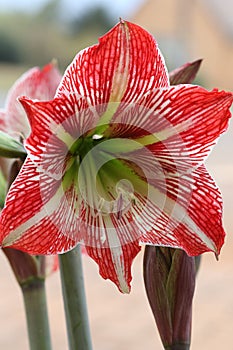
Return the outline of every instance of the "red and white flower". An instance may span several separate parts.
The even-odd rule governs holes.
[[[185,85],[169,86],[169,78],[163,58],[153,37],[139,26],[121,20],[113,29],[100,39],[99,44],[86,49],[79,53],[66,71],[53,100],[41,102],[24,97],[20,98],[31,125],[31,133],[25,142],[28,156],[19,175],[10,189],[1,218],[1,240],[3,246],[10,246],[35,254],[55,254],[69,250],[80,242],[85,244],[87,252],[99,265],[101,275],[112,280],[122,292],[128,292],[130,287],[132,261],[140,250],[140,244],[162,245],[182,248],[190,255],[197,255],[206,251],[212,251],[219,254],[225,235],[222,225],[222,213],[221,196],[203,163],[219,135],[226,130],[230,114],[229,109],[233,100],[232,93],[214,90],[209,92],[199,86]]]

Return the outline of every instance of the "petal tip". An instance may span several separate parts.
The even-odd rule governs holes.
[[[30,105],[32,102],[32,100],[26,96],[22,95],[24,96],[20,96],[16,99],[23,105],[25,104],[26,105]]]
[[[129,285],[125,284],[124,285],[119,287],[119,290],[124,294],[129,294],[131,290],[131,287]]]

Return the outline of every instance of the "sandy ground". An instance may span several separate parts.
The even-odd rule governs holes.
[[[233,148],[233,124],[228,132],[221,140],[208,161],[208,167],[222,191],[225,205],[224,222],[228,235],[218,263],[212,254],[205,254],[202,263],[201,269],[197,279],[197,283],[194,301],[192,343],[191,350],[208,350],[231,349],[233,342],[233,216],[233,158],[232,154]],[[84,263],[86,287],[93,344],[94,350],[127,350],[162,349],[157,330],[145,295],[142,278],[142,253],[136,259],[133,266],[133,278],[132,291],[130,295],[121,295],[111,283],[103,280],[99,277],[97,267],[88,257],[84,257]],[[26,327],[21,293],[5,258],[1,253],[0,258],[0,274],[1,278],[0,291],[0,350],[29,350],[27,339]],[[61,292],[59,274],[57,273],[47,279],[47,289],[52,335],[54,350],[64,350],[68,349],[65,332],[64,316],[61,300]]]

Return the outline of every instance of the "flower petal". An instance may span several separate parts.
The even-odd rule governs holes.
[[[88,254],[96,261],[99,266],[99,271],[101,276],[105,279],[109,279],[118,286],[119,290],[124,293],[130,293],[130,283],[132,278],[131,273],[131,268],[132,262],[135,257],[139,252],[141,248],[139,247],[138,242],[133,242],[120,247],[106,248],[105,249],[90,247],[86,247]]]
[[[213,251],[218,255],[223,244],[225,235],[222,225],[222,201],[220,192],[205,167],[203,165],[191,174],[180,178],[168,177],[166,190],[168,199],[164,207],[164,212],[155,224],[155,229],[149,233],[145,233],[141,238],[142,244],[150,244],[163,245],[173,247],[181,247],[190,255],[198,255],[206,251]]]
[[[45,256],[45,275],[46,277],[57,271],[59,268],[59,260],[57,255],[47,255],[49,256]]]
[[[171,162],[182,167],[189,169],[194,166],[198,166],[210,152],[211,146],[215,143],[217,139],[226,129],[231,115],[229,109],[233,100],[233,94],[222,91],[214,90],[210,92],[198,86],[186,85],[180,85],[162,89],[157,89],[147,94],[137,102],[138,104],[122,106],[115,115],[108,133],[113,137],[119,137],[131,139],[148,148],[163,165],[166,170],[166,164]]]
[[[18,134],[28,135],[30,131],[28,122],[25,114],[21,106],[17,101],[17,97],[24,95],[32,99],[45,100],[49,100],[53,98],[57,87],[61,79],[61,76],[58,70],[53,63],[51,63],[46,65],[42,70],[37,67],[33,68],[28,71],[18,79],[12,87],[8,94],[7,98],[6,107],[7,122],[8,132],[10,130],[18,136]]]
[[[27,252],[33,254],[50,254],[59,252],[70,249],[74,246],[74,240],[70,235],[66,236],[61,231],[59,224],[60,216],[58,219],[57,207],[63,198],[60,189],[60,182],[54,180],[39,172],[38,170],[28,157],[19,174],[10,189],[7,196],[5,206],[1,214],[1,240],[3,246],[10,246]]]
[[[74,141],[70,135],[62,127],[62,123],[67,117],[68,109],[63,110],[58,108],[59,105],[57,99],[50,102],[34,102],[26,98],[19,98],[26,112],[31,125],[31,133],[24,144],[31,158],[35,164],[48,173],[52,174],[56,173],[58,178],[62,176],[62,170],[64,166],[65,158],[68,152],[68,147],[64,141],[70,142],[70,138]],[[62,134],[59,139],[56,133],[58,133],[58,129],[61,129],[60,134]]]
[[[75,143],[94,123],[94,119],[96,116],[87,105],[86,100],[81,98],[77,99],[75,95],[69,95],[67,98],[64,94],[62,98],[57,98],[51,101],[45,102],[36,102],[24,97],[19,99],[28,115],[31,126],[31,133],[25,142],[25,147],[29,153],[32,160],[42,169],[55,178],[60,178],[65,170],[69,156],[68,152],[74,142]]]
[[[1,109],[0,110],[0,130],[4,132],[7,132],[6,125],[6,114],[5,110]]]
[[[162,162],[163,159],[175,161],[176,165],[182,166],[186,162],[188,166],[199,166],[208,155],[212,147],[216,142],[218,138],[227,128],[229,119],[231,114],[229,109],[233,100],[233,94],[222,91],[214,90],[210,92],[198,86],[184,85],[180,85],[168,90],[165,98],[167,102],[166,107],[158,113],[162,116],[157,125],[157,130],[154,135],[162,141],[148,147]]]
[[[58,89],[57,96],[73,93],[87,97],[88,101],[91,105],[105,104],[109,102],[120,102],[118,101],[130,102],[136,100],[146,92],[153,88],[168,86],[169,82],[168,74],[164,62],[163,58],[158,49],[154,38],[146,31],[140,27],[129,22],[122,21],[100,39],[98,44],[81,51],[75,58],[66,71]]]
[[[100,266],[100,272],[104,278],[109,278],[115,283],[122,292],[129,292],[130,287],[131,275],[130,269],[132,261],[140,249],[137,241],[133,241],[137,233],[129,232],[129,224],[135,232],[137,228],[132,221],[130,225],[129,218],[125,219],[125,215],[121,218],[117,219],[117,215],[103,216],[102,219],[98,216],[93,216],[92,208],[85,208],[75,196],[76,192],[75,188],[71,186],[70,189],[60,193],[61,186],[61,182],[52,179],[37,170],[31,160],[28,157],[25,163],[10,190],[7,197],[6,204],[1,217],[1,239],[3,246],[8,246],[28,252],[32,254],[51,254],[60,253],[70,249],[81,241],[85,243],[87,251],[91,256]],[[103,231],[106,236],[103,242]]]

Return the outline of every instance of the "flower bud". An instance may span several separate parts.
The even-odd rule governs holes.
[[[192,302],[194,292],[196,269],[194,257],[189,257],[183,250],[178,249],[150,246],[146,246],[144,258],[144,281],[148,299],[157,325],[164,348],[172,350],[189,350],[191,334]]]
[[[0,131],[0,156],[8,158],[20,158],[24,159],[26,157],[27,153],[22,144],[6,133],[2,131]]]
[[[190,63],[187,63],[178,68],[177,68],[169,73],[169,78],[171,86],[172,85],[183,84],[187,84],[192,83],[195,78],[198,71],[200,67],[202,60],[200,59]]]
[[[11,266],[17,280],[20,285],[24,284],[28,280],[32,278],[33,277],[43,277],[39,275],[41,272],[39,268],[41,264],[39,262],[38,257],[29,255],[30,254],[11,248],[4,248],[2,249],[8,260]],[[45,257],[42,258],[45,259]]]

